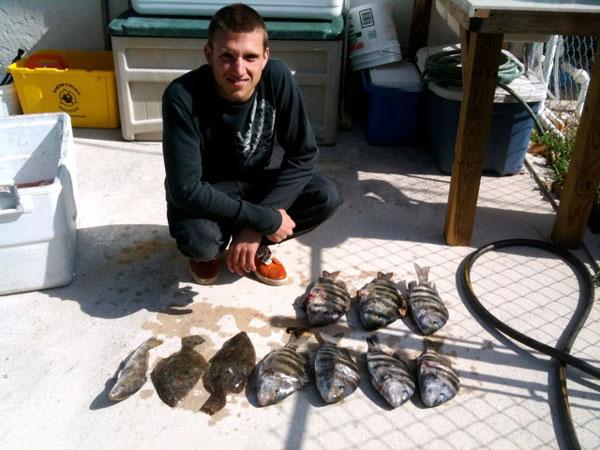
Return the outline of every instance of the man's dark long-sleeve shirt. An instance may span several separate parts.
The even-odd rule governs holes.
[[[205,65],[178,78],[168,86],[163,95],[163,151],[166,173],[167,202],[194,217],[199,217],[227,224],[233,229],[250,228],[266,235],[275,232],[281,224],[281,216],[276,209],[288,209],[315,172],[318,155],[318,148],[307,117],[300,91],[287,65],[280,60],[269,60],[251,98],[246,103],[236,103],[225,100],[218,95],[211,67]],[[277,179],[263,199],[257,204],[231,198],[214,188],[211,184],[222,181],[245,181],[260,182],[260,174],[271,162],[275,134],[285,153]]]

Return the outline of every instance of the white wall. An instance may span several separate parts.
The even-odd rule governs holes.
[[[19,48],[25,49],[27,54],[42,49],[56,49],[105,50],[105,29],[102,12],[103,0],[0,0],[0,79],[4,77],[7,67],[16,55]],[[109,9],[109,20],[126,10],[128,6],[127,0],[107,0]]]
[[[29,53],[44,49],[59,49],[102,50],[106,49],[105,39],[108,32],[103,21],[103,1],[107,2],[110,21],[128,8],[128,0],[0,0],[0,79],[4,77],[6,68],[15,56],[19,48],[23,48]],[[413,0],[389,0],[392,4],[398,39],[404,49],[408,48],[412,18]],[[429,45],[439,45],[458,41],[458,39],[442,19],[433,6],[429,36]],[[345,0],[345,7],[349,8],[385,0]]]

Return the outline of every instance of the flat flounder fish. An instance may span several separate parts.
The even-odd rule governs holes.
[[[368,346],[367,359],[367,365],[371,378],[372,384],[375,388],[391,406],[395,408],[402,405],[412,397],[415,391],[416,383],[416,377],[408,362],[401,359],[395,354],[389,354],[382,349],[377,340],[376,336],[367,339]]]
[[[446,323],[449,317],[449,313],[439,295],[434,283],[428,281],[429,266],[422,268],[414,263],[417,274],[418,282],[412,281],[409,284],[409,298],[408,302],[412,317],[423,334],[428,335],[442,328]]]
[[[437,406],[450,400],[457,394],[460,388],[460,384],[458,376],[447,360],[431,348],[426,348],[424,352],[418,359],[418,380],[420,389],[421,397],[425,405],[431,407]]]
[[[226,395],[229,393],[240,393],[244,388],[256,362],[256,355],[254,347],[247,334],[242,331],[224,343],[220,350],[213,356],[209,362],[209,367],[203,377],[204,388],[211,394],[200,410],[212,416],[226,405]]]
[[[310,381],[307,372],[308,358],[303,354],[298,352],[298,348],[307,341],[310,336],[302,331],[293,331],[288,342],[284,347],[271,351],[258,363],[256,377],[257,398],[260,406],[265,406],[277,403],[290,395],[304,386]]]
[[[149,350],[161,344],[163,341],[157,338],[151,337],[143,343],[129,355],[125,362],[123,369],[119,373],[117,381],[109,393],[110,400],[115,401],[120,401],[127,398],[139,390],[147,380],[146,372],[147,374],[149,355]]]
[[[359,315],[364,328],[370,331],[384,327],[407,314],[407,306],[406,301],[399,291],[396,285],[392,280],[393,273],[386,273],[378,272],[376,277],[357,292],[357,296],[359,301]]]
[[[344,281],[337,279],[339,275],[339,271],[331,273],[323,271],[321,276],[314,283],[310,289],[303,303],[304,308],[307,314],[309,323],[317,326],[329,324],[336,321],[347,312],[351,305],[351,299]]]
[[[195,347],[204,342],[204,338],[197,335],[187,336],[182,338],[182,347],[180,351],[169,356],[159,361],[152,372],[151,378],[159,396],[168,406],[175,407],[180,403],[203,375],[208,365],[204,357],[195,351]]]
[[[341,335],[330,337],[315,333],[320,342],[320,345],[315,360],[315,374],[317,387],[320,394],[324,401],[328,403],[334,403],[348,396],[354,392],[360,383],[360,375],[355,362],[347,349],[338,347],[338,343]]]

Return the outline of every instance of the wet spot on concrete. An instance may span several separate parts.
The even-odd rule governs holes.
[[[135,262],[139,262],[139,260],[146,260],[155,254],[160,250],[173,245],[170,241],[155,239],[143,241],[134,241],[132,246],[121,249],[116,258],[118,263],[125,264],[130,264]]]
[[[143,389],[145,390],[141,390],[139,393],[140,398],[144,400],[149,398],[153,396],[154,392],[153,390],[149,389]]]

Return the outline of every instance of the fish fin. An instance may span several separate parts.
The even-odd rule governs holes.
[[[343,332],[335,334],[336,335],[330,335],[323,333],[320,331],[312,331],[320,345],[326,342],[332,343],[337,345],[338,342],[343,338],[344,334]]]
[[[158,346],[162,344],[164,340],[154,337],[155,336],[151,337],[145,342],[147,344],[148,348],[153,348]]]
[[[403,296],[402,298],[401,296],[401,301],[399,307],[397,308],[401,318],[402,318],[406,316],[408,311],[407,303]]]
[[[414,263],[414,265],[419,283],[420,284],[426,283],[428,279],[429,270],[430,268],[429,266],[425,267],[420,267],[418,264]]]
[[[226,396],[222,393],[213,393],[207,400],[203,405],[200,410],[201,411],[210,415],[212,415],[224,408],[226,404]]]
[[[413,290],[417,285],[417,282],[415,281],[411,281],[410,283],[409,281],[408,288],[409,292]]]
[[[366,337],[367,345],[368,343],[369,350],[373,349],[380,348],[378,335],[377,337],[376,333]]]
[[[198,345],[202,344],[206,340],[204,338],[198,335],[192,335],[190,336],[186,336],[181,339],[182,343],[182,347],[194,348]]]
[[[288,341],[288,345],[293,344],[299,347],[310,339],[311,333],[310,331],[304,328],[294,327],[288,327],[285,332],[291,335]]]
[[[392,280],[394,273],[392,272],[385,273],[381,272],[378,272],[377,275],[377,279]]]

